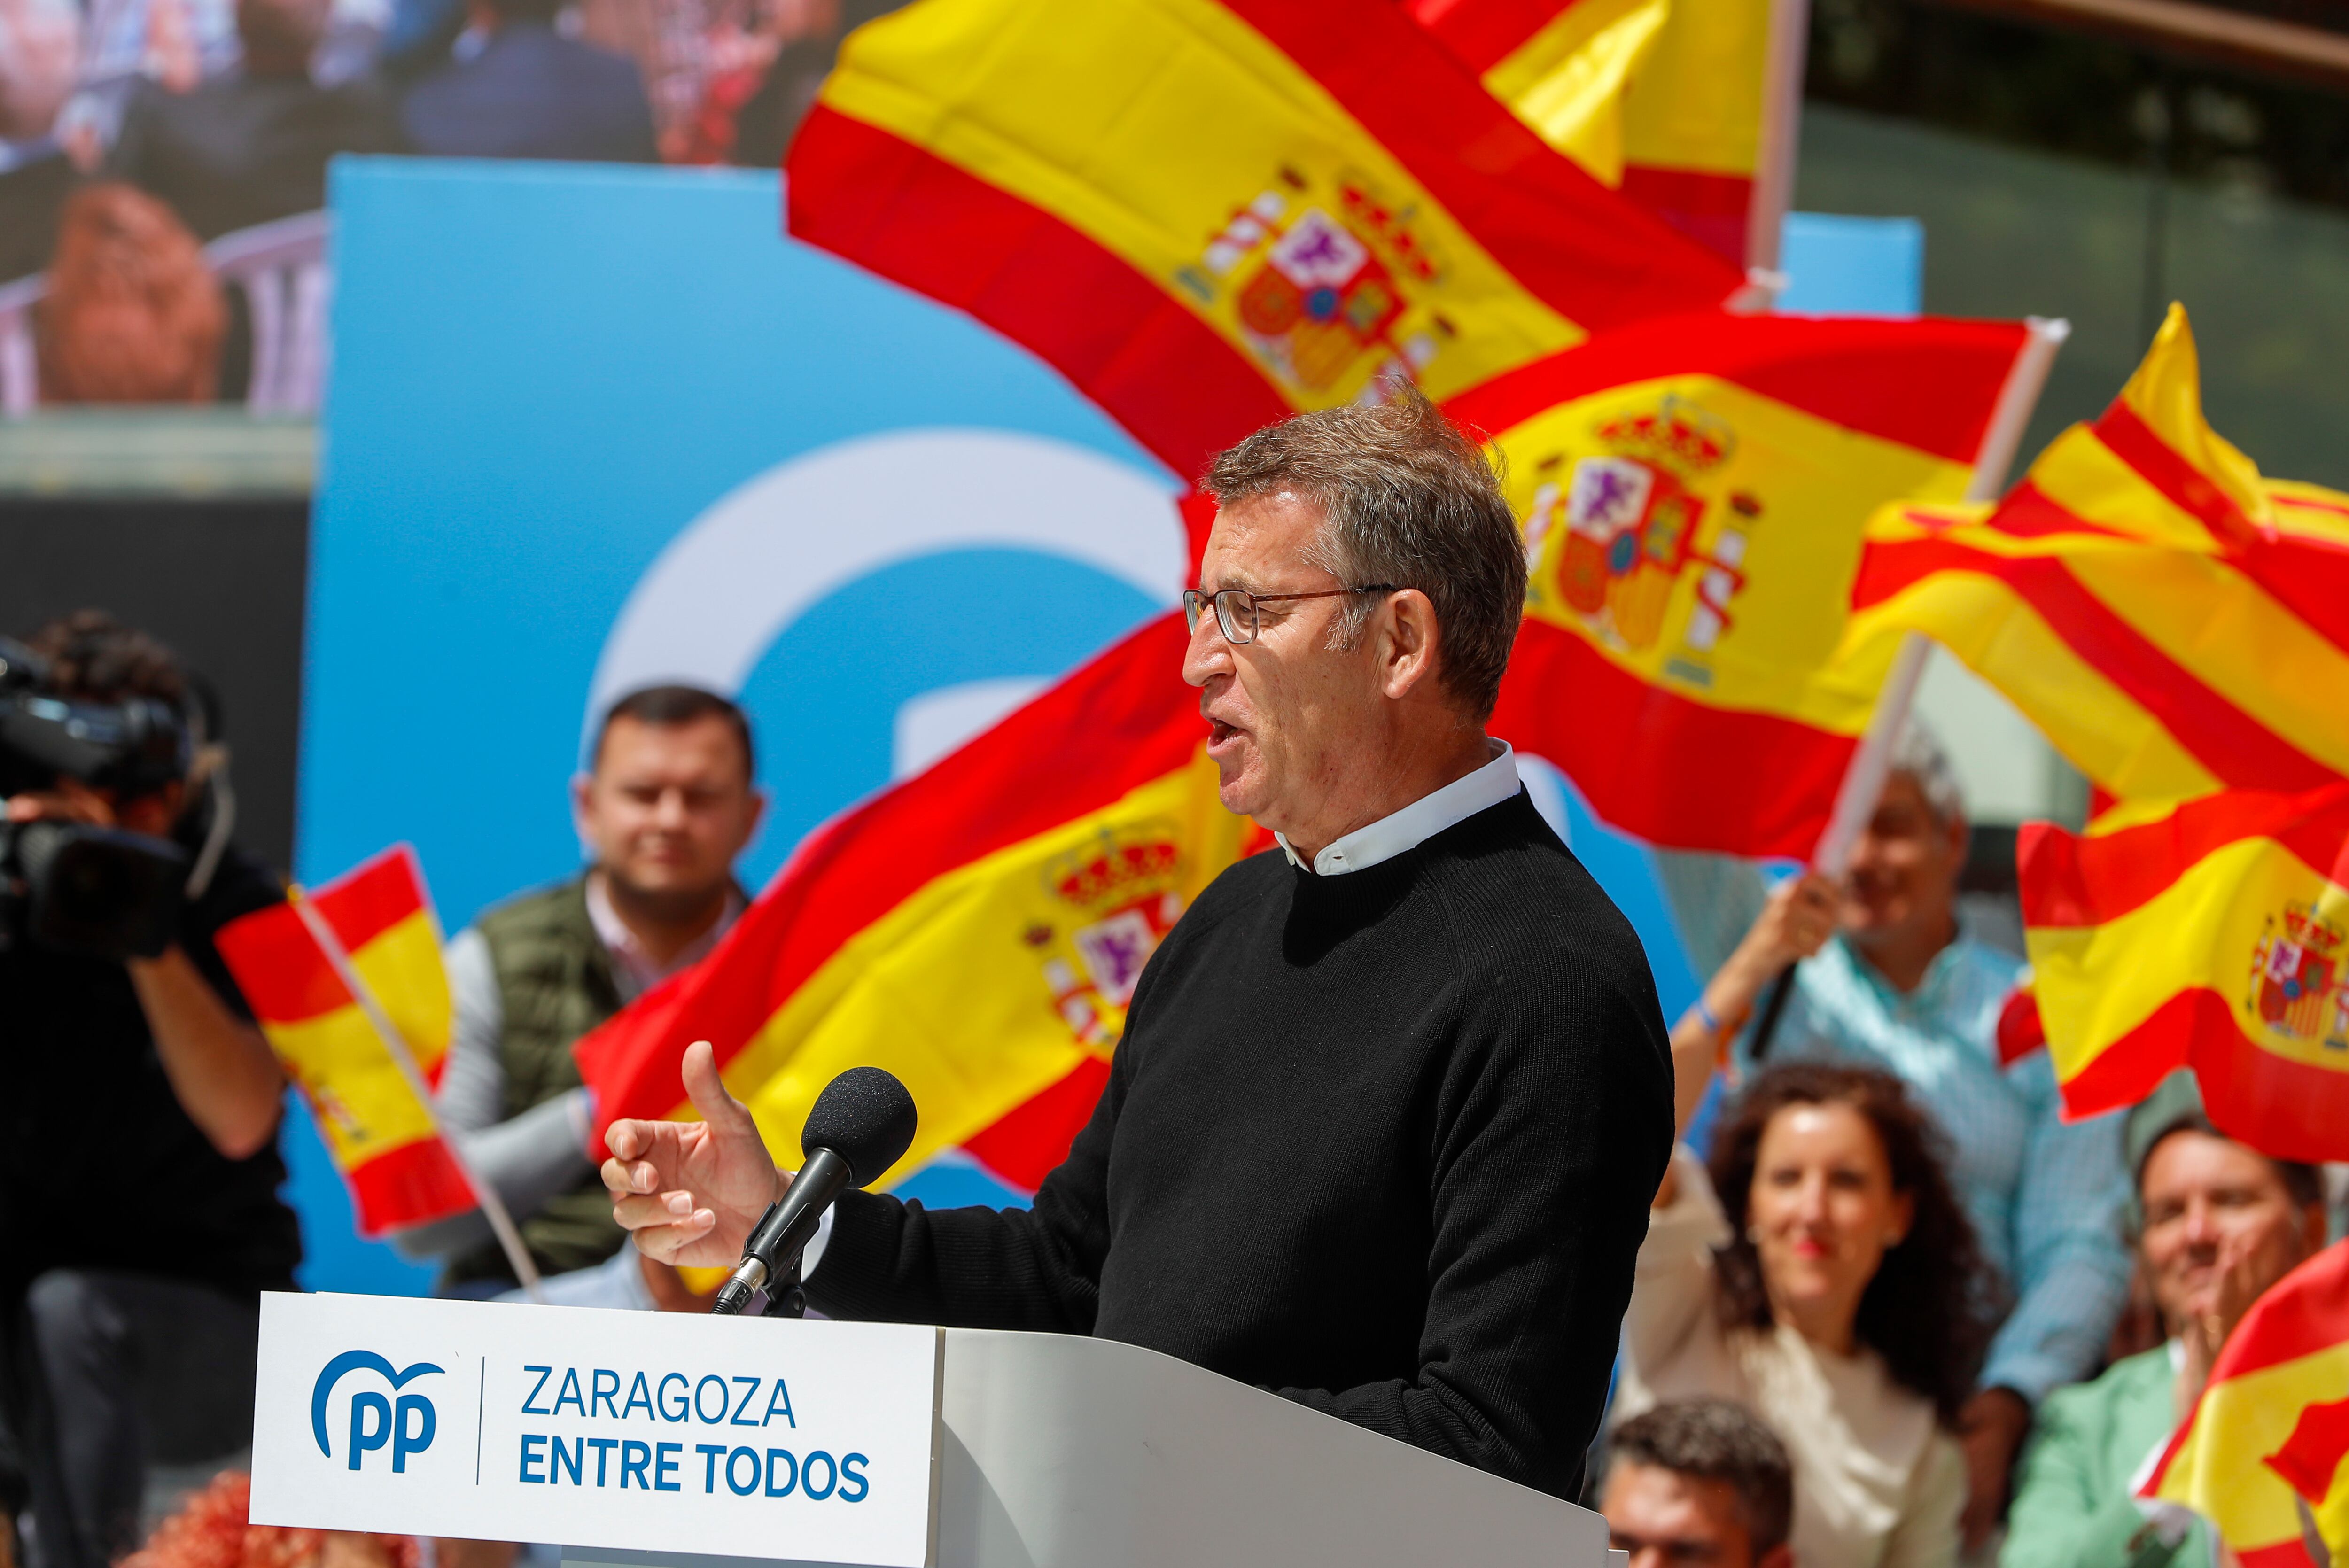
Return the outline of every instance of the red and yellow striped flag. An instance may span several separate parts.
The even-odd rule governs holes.
[[[1404,7],[1530,127],[1603,183],[1725,258],[1741,265],[1748,260],[1748,211],[1761,153],[1771,0],[1404,0]]]
[[[305,1098],[334,1161],[351,1188],[361,1233],[372,1236],[474,1208],[475,1196],[438,1135],[434,1121],[319,944],[291,905],[277,905],[223,926],[215,942],[274,1051]],[[400,844],[306,895],[313,908],[340,942],[357,975],[395,1026],[429,1084],[437,1085],[449,1048],[453,1008],[441,959],[440,934],[412,850]]]
[[[2195,1069],[2211,1120],[2231,1135],[2281,1158],[2316,1161],[2349,1156],[2349,781],[2295,796],[2232,791],[2161,808],[2120,808],[2081,835],[2043,823],[2024,827],[2016,851],[2033,989],[2068,1113],[2080,1117],[2135,1103],[2179,1066]]]
[[[1754,855],[1809,855],[1890,661],[1834,663],[1868,516],[1891,496],[1962,495],[1997,404],[2029,336],[2020,323],[1836,320],[1709,315],[1660,320],[1616,331],[1454,400],[1446,411],[1499,449],[1533,566],[1526,614],[1493,729],[1567,771],[1602,819],[1653,843]]]
[[[2137,1494],[2189,1506],[2206,1516],[2245,1568],[2302,1568],[2329,1560],[2339,1564],[2349,1549],[2349,1480],[2342,1462],[2349,1451],[2349,1241],[2331,1245],[2270,1288],[2245,1314],[2216,1359],[2204,1391]]]
[[[1717,305],[1743,284],[1742,272],[1614,194],[1535,136],[1398,6],[1333,0],[925,0],[856,30],[790,152],[787,200],[792,233],[973,315],[1042,356],[1183,476],[1196,475],[1214,452],[1292,411],[1345,404],[1396,377],[1412,377],[1439,399],[1631,319]]]
[[[2298,792],[2349,773],[2349,495],[2263,480],[2251,460],[2211,430],[2201,415],[2196,349],[2184,311],[2175,306],[2145,361],[2106,414],[2057,438],[2011,495],[1994,507],[1892,506],[1875,518],[1855,595],[1850,647],[1912,628],[1932,636],[2008,696],[2099,788],[2116,799],[2168,800],[2233,789]]]
[[[1240,853],[1254,830],[1221,807],[1195,695],[1179,675],[1186,631],[1179,613],[1154,621],[961,748],[842,818],[804,844],[705,963],[647,995],[577,1044],[576,1056],[603,1118],[687,1116],[678,1067],[689,1041],[710,1038],[728,1085],[749,1104],[777,1156],[790,1158],[812,1099],[839,1071],[859,1063],[884,1066],[907,1084],[922,1111],[916,1141],[884,1182],[912,1173],[940,1150],[961,1146],[1013,1184],[1032,1189],[1061,1159],[1097,1099],[1141,966],[1190,900]]]

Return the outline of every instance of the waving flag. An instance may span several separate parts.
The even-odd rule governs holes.
[[[473,1209],[474,1195],[436,1131],[435,1124],[333,963],[291,904],[259,911],[223,926],[215,943],[276,1055],[305,1098],[335,1163],[350,1186],[362,1234],[374,1235]],[[306,895],[348,956],[351,965],[395,1026],[428,1083],[436,1087],[449,1050],[453,1009],[440,955],[440,934],[412,850],[401,844]]]
[[[2245,1314],[2216,1359],[2204,1391],[2137,1494],[2179,1503],[2206,1515],[2245,1568],[2302,1568],[2328,1560],[2340,1563],[2349,1533],[2342,1528],[2349,1503],[2341,1461],[2349,1449],[2349,1243],[2335,1243],[2271,1287]]]
[[[2184,311],[2175,306],[2145,361],[2106,414],[2057,438],[2014,491],[1995,507],[1894,506],[1876,518],[1854,598],[1852,646],[1902,629],[1925,631],[2006,695],[2098,787],[2117,799],[2174,799],[2230,789],[2297,792],[2349,773],[2349,495],[2262,480],[2250,459],[2214,433],[2201,417],[2196,350]]]
[[[1619,829],[1663,845],[1756,855],[1808,855],[1890,660],[1835,662],[1868,516],[1889,497],[1961,494],[2028,335],[2022,324],[1740,317],[1716,314],[1660,320],[1617,331],[1454,399],[1446,411],[1500,449],[1532,565],[1526,612],[1493,729],[1570,775],[1598,814]]]
[[[2068,1112],[2080,1117],[2135,1103],[2177,1067],[2193,1068],[2213,1123],[2274,1156],[2316,1162],[2349,1155],[2349,781],[2298,796],[2230,792],[2177,804],[2147,820],[2148,809],[2113,812],[2084,836],[2044,824],[2026,825],[2018,842],[2018,870],[2035,996]]]
[[[1746,262],[1748,210],[1761,153],[1771,0],[1404,0],[1404,7],[1529,126],[1602,182],[1734,263]]]
[[[854,32],[790,153],[787,200],[792,233],[972,315],[1049,360],[1180,474],[1195,476],[1214,452],[1291,411],[1344,404],[1403,377],[1441,398],[1631,319],[1716,305],[1742,285],[1742,272],[1619,198],[1533,134],[1398,6],[1333,0],[923,0]]]
[[[960,1145],[1013,1184],[1034,1188],[1092,1109],[1143,964],[1190,900],[1240,853],[1250,825],[1221,808],[1195,694],[1179,676],[1186,630],[1178,613],[1153,622],[948,757],[833,823],[801,850],[703,964],[643,997],[574,1047],[604,1119],[688,1114],[678,1070],[688,1043],[710,1038],[728,1085],[748,1103],[779,1157],[792,1151],[812,1099],[843,1068],[869,1062],[896,1073],[922,1108],[917,1140],[885,1181],[916,1171],[937,1150]]]

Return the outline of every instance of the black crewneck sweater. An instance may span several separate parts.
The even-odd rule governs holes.
[[[1667,1037],[1645,956],[1630,924],[1520,793],[1378,866],[1320,878],[1268,851],[1227,869],[1181,919],[1146,966],[1098,1109],[1028,1211],[935,1210],[874,1193],[844,1196],[809,1295],[833,1316],[1099,1335],[1152,1347],[1527,1485],[1570,1497],[1601,1412],[1637,1252],[1672,1141],[1672,1080]]]

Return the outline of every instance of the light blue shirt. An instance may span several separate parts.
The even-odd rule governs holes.
[[[1901,1078],[1946,1134],[1952,1156],[1951,1175],[1989,1260],[2003,1273],[2013,1291],[2013,1306],[1993,1340],[1980,1386],[2010,1387],[2035,1405],[2052,1388],[2081,1379],[2096,1368],[2126,1295],[2131,1266],[2121,1225],[2129,1190],[2121,1150],[2122,1112],[2065,1123],[2050,1057],[2043,1049],[2002,1068],[1995,1042],[1996,1020],[2023,966],[2012,955],[1962,936],[1938,954],[1915,992],[1900,994],[1839,936],[1802,965],[1768,1059],[1826,1057],[1878,1067]],[[1716,862],[1702,875],[1682,856],[1658,857],[1680,862],[1664,876],[1677,912],[1684,897],[1703,894],[1682,924],[1697,948],[1696,926],[1718,939],[1732,926],[1740,935],[1762,907],[1762,878],[1751,864]],[[1736,1057],[1742,1074],[1753,1071],[1749,1039],[1740,1039]],[[1692,952],[1709,973],[1727,954]]]

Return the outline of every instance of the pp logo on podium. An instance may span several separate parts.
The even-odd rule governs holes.
[[[421,1393],[399,1393],[400,1389],[420,1376],[444,1374],[442,1367],[422,1361],[398,1371],[386,1357],[367,1350],[350,1350],[335,1357],[323,1367],[314,1387],[311,1406],[313,1433],[322,1456],[334,1457],[326,1423],[327,1404],[337,1383],[348,1374],[371,1373],[382,1378],[396,1399],[367,1387],[352,1393],[347,1448],[348,1469],[359,1471],[368,1452],[389,1447],[391,1472],[405,1473],[409,1456],[422,1453],[431,1446],[437,1429],[437,1416],[431,1400]]]

